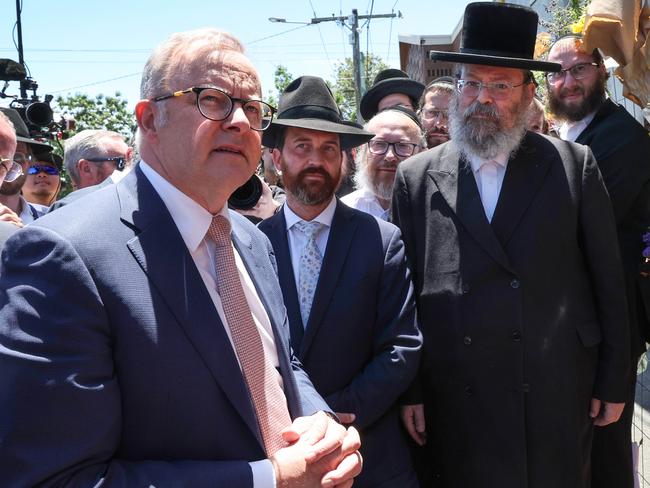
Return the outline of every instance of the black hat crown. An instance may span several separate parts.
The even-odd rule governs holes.
[[[344,121],[330,89],[322,78],[311,76],[303,76],[291,82],[280,96],[277,119],[273,120],[270,127],[263,133],[262,144],[267,147],[276,147],[277,138],[283,127],[294,127],[334,133],[339,135],[341,148],[346,149],[358,146],[372,138],[373,134],[351,125]]]
[[[529,7],[513,4],[489,2],[475,2],[467,5],[464,14],[460,53],[451,52],[431,51],[430,56],[434,60],[517,68],[530,70],[557,71],[561,69],[560,64],[534,60],[534,54],[538,21],[538,14]]]

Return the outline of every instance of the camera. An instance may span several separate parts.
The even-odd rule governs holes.
[[[263,191],[262,181],[260,179],[257,174],[253,174],[249,180],[233,192],[228,201],[230,207],[239,210],[250,210],[256,205],[262,195]]]
[[[4,86],[0,92],[0,98],[11,98],[10,108],[15,109],[28,127],[31,138],[40,139],[58,139],[62,137],[62,132],[74,128],[74,120],[65,116],[60,116],[61,121],[55,121],[55,115],[51,107],[52,95],[46,95],[42,101],[36,93],[39,84],[27,75],[24,66],[10,59],[0,59],[0,81],[4,81]],[[11,95],[6,93],[10,81],[18,81],[20,85],[21,96]],[[27,96],[27,90],[32,92],[31,98]]]

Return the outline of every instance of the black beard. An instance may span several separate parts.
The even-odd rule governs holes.
[[[576,122],[581,120],[591,113],[596,111],[605,100],[605,91],[606,77],[602,74],[591,89],[586,87],[582,89],[586,96],[581,104],[577,106],[569,106],[550,89],[548,90],[549,98],[549,106],[552,113],[562,120],[567,120],[572,122]]]

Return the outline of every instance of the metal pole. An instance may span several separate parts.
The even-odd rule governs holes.
[[[358,19],[358,13],[357,9],[353,9],[352,12],[352,27],[351,25],[353,44],[353,58],[354,78],[356,106],[357,122],[362,123],[363,119],[360,112],[361,86],[361,66],[359,38]]]
[[[19,64],[25,67],[23,52],[22,32],[21,15],[21,0],[16,0],[17,33]],[[22,100],[27,98],[27,87],[23,79],[20,83],[20,91]]]

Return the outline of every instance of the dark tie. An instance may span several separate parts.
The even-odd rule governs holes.
[[[230,222],[224,216],[214,216],[207,235],[216,243],[215,255],[217,275],[217,286],[223,308],[237,356],[254,405],[267,456],[271,456],[279,449],[288,445],[282,440],[281,431],[292,424],[286,402],[286,398],[280,385],[277,371],[266,357],[260,335],[246,299],[237,268],[230,233]]]

